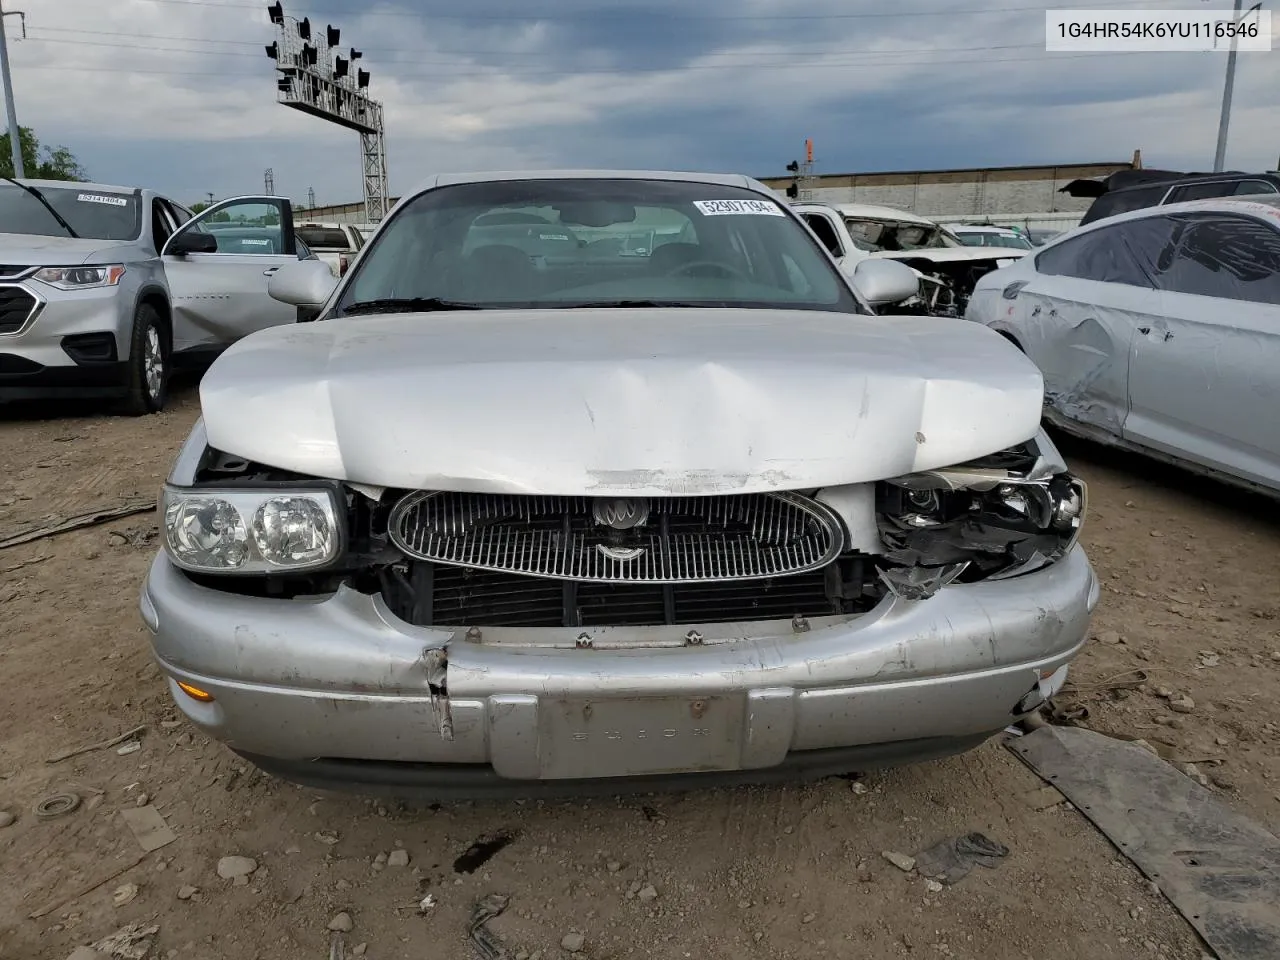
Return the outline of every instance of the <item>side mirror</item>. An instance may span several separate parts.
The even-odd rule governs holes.
[[[919,278],[912,268],[893,259],[867,258],[858,262],[851,275],[855,287],[865,300],[873,306],[879,306],[900,303],[919,294],[920,286]]]
[[[217,253],[217,241],[215,235],[194,230],[189,230],[173,236],[165,246],[164,253],[168,255],[182,256],[194,253]]]
[[[311,311],[316,310],[326,302],[337,285],[337,281],[327,263],[318,259],[293,261],[282,266],[271,275],[268,285],[268,293],[273,299]]]

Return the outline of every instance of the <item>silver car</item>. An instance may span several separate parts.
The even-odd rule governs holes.
[[[867,259],[847,278],[796,215],[753,179],[701,173],[537,173],[437,177],[402,200],[347,276],[337,282],[322,263],[288,265],[272,279],[272,293],[319,320],[248,336],[216,360],[201,384],[202,416],[172,466],[160,507],[164,544],[142,588],[141,613],[176,704],[194,724],[267,770],[302,782],[443,796],[522,795],[825,775],[964,752],[1037,708],[1060,687],[1085,640],[1099,585],[1078,541],[1086,494],[1039,427],[1043,383],[1033,364],[995,333],[950,319],[876,316],[872,309],[916,295],[915,273],[891,260]],[[536,216],[516,246],[489,225]],[[641,226],[656,239],[644,252],[622,241]]]
[[[309,254],[293,238],[291,207],[285,198],[243,197],[220,202],[195,217],[183,206],[149,190],[89,183],[0,179],[0,401],[84,397],[119,398],[129,413],[144,414],[162,409],[173,364],[205,360],[244,335],[267,326],[297,321],[297,311],[269,297],[267,281],[276,268]]]
[[[1090,223],[1011,266],[981,279],[966,315],[1012,340],[1041,368],[1046,382],[1046,419],[1063,429],[1273,494],[1280,493],[1280,423],[1272,414],[1280,389],[1280,197],[1274,195],[1243,199],[1215,199],[1147,208]]]

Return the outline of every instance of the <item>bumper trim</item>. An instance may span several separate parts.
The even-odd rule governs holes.
[[[483,801],[572,798],[678,792],[710,788],[801,782],[940,759],[970,751],[1001,731],[958,737],[941,737],[845,747],[791,752],[778,766],[711,773],[684,773],[653,776],[550,780],[514,780],[501,777],[487,764],[447,764],[329,759],[293,760],[267,757],[237,750],[238,754],[271,775],[312,788],[398,797],[422,802]]]

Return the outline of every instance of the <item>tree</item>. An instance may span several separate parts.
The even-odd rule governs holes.
[[[212,205],[208,202],[204,201],[199,201],[190,205],[190,209],[195,215],[200,213]]]
[[[28,127],[20,127],[20,142],[25,176],[29,178],[72,181],[83,181],[88,179],[88,173],[67,147],[41,145],[33,130]],[[0,176],[14,177],[9,131],[0,136]]]

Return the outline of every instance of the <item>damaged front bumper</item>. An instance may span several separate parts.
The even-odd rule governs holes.
[[[344,587],[329,597],[287,600],[236,596],[197,585],[161,555],[153,562],[140,606],[175,701],[192,722],[233,749],[292,777],[347,786],[391,782],[431,790],[464,774],[503,780],[519,794],[522,783],[777,770],[835,751],[850,768],[907,761],[967,749],[1035,707],[1065,681],[1066,667],[1084,643],[1099,583],[1078,545],[1055,563],[1020,577],[946,586],[924,601],[889,595],[869,614],[811,619],[802,626],[786,621],[696,626],[701,642],[694,646],[662,646],[690,626],[579,629],[586,639],[576,648],[538,644],[539,629],[520,631],[528,642],[504,643],[475,630],[412,626],[393,615],[381,599]],[[208,700],[193,699],[178,683],[203,692]]]

